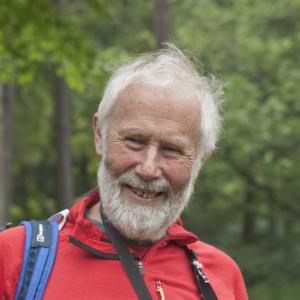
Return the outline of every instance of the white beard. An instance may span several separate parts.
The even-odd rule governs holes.
[[[101,200],[101,206],[105,215],[112,224],[128,239],[139,241],[156,241],[165,235],[168,228],[177,221],[183,210],[187,205],[193,191],[195,176],[192,175],[185,187],[179,192],[174,192],[171,187],[168,181],[164,178],[151,181],[145,181],[135,174],[133,170],[129,170],[117,177],[112,174],[106,166],[103,158],[98,169],[98,186],[100,190]],[[165,198],[161,200],[160,204],[153,206],[143,205],[135,202],[134,200],[121,198],[121,187],[123,183],[138,188],[152,190],[164,190]]]

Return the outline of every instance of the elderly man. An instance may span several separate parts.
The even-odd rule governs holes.
[[[195,181],[203,164],[210,154],[214,151],[220,126],[220,119],[217,106],[221,92],[216,83],[198,75],[187,58],[175,46],[169,45],[164,49],[151,55],[142,56],[117,70],[108,83],[98,110],[93,117],[94,138],[96,151],[101,158],[98,174],[98,188],[87,195],[72,208],[59,235],[58,247],[52,271],[45,288],[43,299],[193,299],[246,300],[247,296],[243,279],[235,262],[221,251],[198,240],[196,236],[183,228],[180,216],[190,199]],[[21,270],[24,240],[24,227],[20,226],[6,231],[0,235],[0,281],[1,299],[14,299]]]

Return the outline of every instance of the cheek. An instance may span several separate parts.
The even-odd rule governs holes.
[[[134,157],[133,157],[127,154],[129,153],[122,148],[124,147],[115,147],[111,149],[108,149],[105,163],[107,168],[115,175],[120,175],[126,171],[134,166],[135,162]]]
[[[191,175],[191,166],[190,164],[186,164],[182,162],[173,162],[167,164],[164,171],[166,177],[170,182],[172,186],[175,190],[179,190],[185,187],[188,182],[189,182]]]

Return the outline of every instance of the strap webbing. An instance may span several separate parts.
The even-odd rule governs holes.
[[[25,282],[24,278],[26,274],[26,271],[29,259],[28,259],[30,252],[30,246],[31,242],[32,230],[30,222],[25,221],[20,224],[24,225],[25,231],[25,240],[24,251],[23,256],[22,267],[18,283],[17,291],[16,293],[15,300],[19,300],[24,299],[24,298],[23,294],[27,292],[25,291],[24,293],[24,289],[28,289],[24,287],[27,280]]]
[[[15,300],[35,300],[42,299],[43,294],[51,272],[56,253],[58,237],[58,224],[54,221],[36,221],[35,220],[28,222],[21,222],[25,227],[25,244],[22,268],[18,284]]]
[[[192,250],[189,249],[190,257],[192,264],[193,270],[195,274],[197,280],[197,284],[200,291],[204,300],[218,300],[218,299],[208,279],[205,275],[202,269],[202,264],[199,262],[197,254]]]
[[[123,236],[119,233],[107,219],[102,213],[102,221],[105,228],[105,231],[109,237],[113,245],[116,249],[120,258],[120,260],[135,291],[137,295],[140,300],[151,300],[152,298],[136,265],[133,256],[129,251],[127,247],[126,241]]]

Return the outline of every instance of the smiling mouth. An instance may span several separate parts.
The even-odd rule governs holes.
[[[143,198],[146,199],[153,199],[158,197],[162,195],[163,193],[164,192],[159,192],[146,190],[132,187],[128,185],[126,185],[132,192],[138,196]]]

